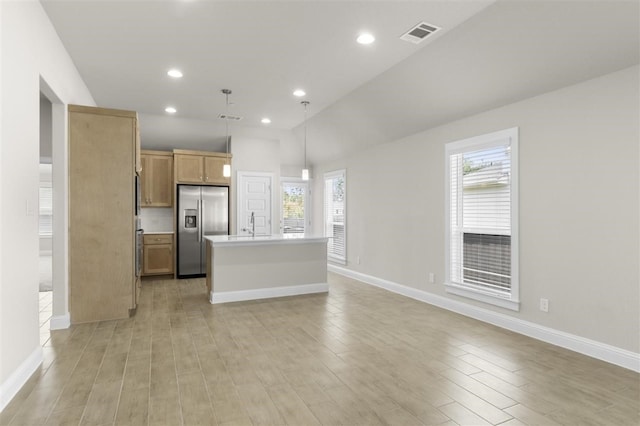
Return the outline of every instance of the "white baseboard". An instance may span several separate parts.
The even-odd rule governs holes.
[[[301,285],[250,290],[210,293],[210,303],[214,304],[252,300],[290,296],[317,293],[325,293],[329,291],[329,287],[328,283],[317,283]]]
[[[66,329],[70,327],[70,315],[67,311],[67,313],[63,315],[53,316],[50,320],[50,330],[57,330]]]
[[[458,301],[358,272],[342,267],[329,264],[327,270],[378,287],[451,311],[524,335],[598,359],[635,371],[640,373],[640,354],[603,343],[547,327],[534,323]]]
[[[41,364],[43,361],[43,354],[42,347],[38,346],[25,361],[23,361],[17,369],[9,376],[7,380],[0,385],[0,412],[5,408],[22,387]]]

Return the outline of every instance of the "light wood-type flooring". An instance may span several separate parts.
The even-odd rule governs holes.
[[[132,319],[72,326],[69,330],[53,331],[44,348],[45,362],[0,415],[0,424],[19,425],[252,425],[417,425],[421,424],[466,425],[498,424],[505,425],[639,425],[639,374],[452,313],[330,273],[330,293],[220,305],[209,305],[203,280],[161,280],[144,282],[138,314]]]
[[[50,322],[52,317],[52,313],[53,291],[40,291],[39,294],[39,319],[40,341],[40,345],[45,345],[50,337]]]

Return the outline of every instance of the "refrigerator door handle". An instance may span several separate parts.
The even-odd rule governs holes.
[[[197,242],[201,242],[201,237],[202,217],[200,209],[200,201],[196,199],[196,213],[197,211],[196,224]]]
[[[202,218],[204,219],[205,215],[205,203],[204,198],[201,202],[201,211],[200,213]],[[203,241],[204,241],[205,232],[204,227],[205,226],[201,226],[200,229],[201,234],[200,235],[200,240]],[[202,220],[201,223],[202,225]]]

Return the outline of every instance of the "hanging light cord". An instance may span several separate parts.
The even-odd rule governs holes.
[[[226,113],[225,117],[226,137],[226,153],[228,156],[229,152],[229,125],[228,121],[229,111],[229,94],[232,94],[231,90],[227,89],[223,89],[222,92],[225,94],[226,98]]]
[[[307,169],[307,109],[309,102],[310,101],[303,101],[301,102],[304,106],[305,113],[304,124],[304,169]]]

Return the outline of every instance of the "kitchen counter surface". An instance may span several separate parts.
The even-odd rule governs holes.
[[[323,236],[304,234],[273,234],[269,235],[259,235],[255,236],[245,235],[230,235],[208,236],[203,237],[207,240],[210,241],[213,247],[255,245],[282,244],[303,244],[317,242],[327,242],[328,238]]]
[[[147,235],[164,234],[174,234],[174,232],[172,231],[144,231],[144,234]]]

